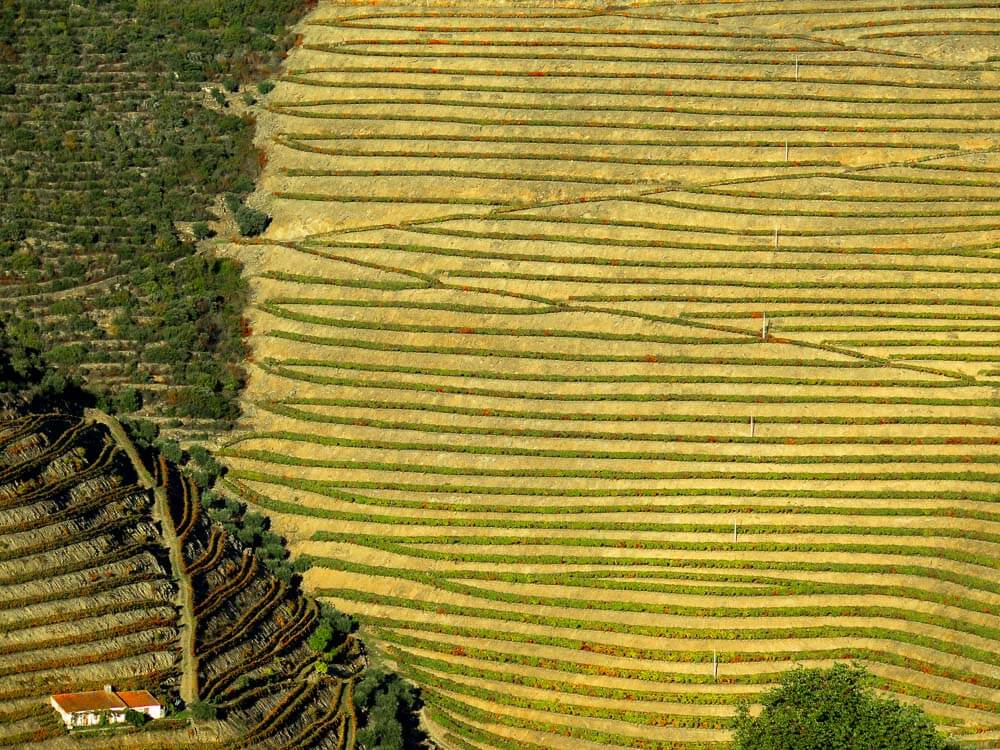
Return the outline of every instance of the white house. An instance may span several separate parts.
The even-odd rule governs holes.
[[[111,685],[106,685],[103,690],[74,693],[57,694],[50,697],[50,703],[60,715],[67,728],[94,726],[100,725],[102,717],[107,717],[107,723],[115,724],[124,722],[126,711],[131,709],[144,714],[151,718],[162,718],[163,712],[161,704],[147,690],[131,691],[114,691]]]

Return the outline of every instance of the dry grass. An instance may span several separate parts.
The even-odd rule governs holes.
[[[784,3],[630,3],[612,10],[589,3],[416,3],[392,6],[324,2],[308,20],[262,124],[271,157],[257,198],[275,217],[263,243],[244,246],[254,289],[254,357],[245,430],[225,450],[234,486],[265,507],[297,552],[315,558],[305,584],[365,619],[374,644],[426,689],[429,728],[447,748],[718,747],[734,696],[755,696],[792,665],[855,658],[868,664],[884,689],[920,704],[957,735],[993,742],[1000,696],[996,575],[1000,336],[997,187],[1000,73],[985,60],[996,50],[996,9],[935,8],[892,11],[867,0],[836,11],[813,0]]]

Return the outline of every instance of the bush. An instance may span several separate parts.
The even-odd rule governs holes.
[[[226,204],[233,216],[241,235],[247,237],[260,235],[270,223],[271,217],[265,213],[244,205],[235,195],[231,194],[226,197]]]
[[[142,397],[138,390],[132,387],[127,387],[120,391],[114,398],[112,404],[115,413],[122,414],[138,411],[142,406]]]
[[[356,628],[357,623],[351,616],[341,612],[330,605],[325,603],[320,603],[320,619],[319,624],[308,640],[309,648],[318,653],[324,653],[337,646]]]
[[[946,741],[936,730],[933,723],[920,709],[877,697],[871,692],[869,675],[862,667],[838,664],[828,670],[799,668],[783,676],[780,686],[763,697],[764,711],[756,718],[750,716],[746,705],[741,706],[735,722],[735,750],[957,750],[957,746]]]
[[[148,717],[144,713],[131,709],[127,709],[124,714],[124,718],[127,723],[135,727],[142,727],[146,722]]]
[[[197,222],[192,225],[192,231],[195,239],[199,241],[207,239],[211,237],[215,234],[206,222]]]
[[[142,419],[133,419],[131,420],[123,420],[123,423],[127,428],[134,441],[141,447],[151,447],[159,435],[159,427],[155,423]]]
[[[161,440],[156,443],[158,448],[165,458],[175,464],[181,464],[184,460],[184,453],[179,444],[173,440]]]
[[[381,750],[403,750],[417,745],[415,712],[419,709],[419,700],[416,690],[397,675],[378,667],[372,667],[358,682],[354,691],[355,708],[363,718],[357,734],[357,742],[360,747]]]
[[[262,96],[266,95],[272,91],[275,87],[275,83],[270,80],[265,80],[258,83],[257,87],[258,91]]]
[[[196,701],[189,706],[190,712],[193,719],[201,721],[213,720],[217,718],[218,714],[218,707],[213,704],[203,701]]]

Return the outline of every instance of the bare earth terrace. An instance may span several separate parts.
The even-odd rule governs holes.
[[[1000,214],[996,176],[1000,170],[1000,12],[993,3],[939,0],[900,4],[791,2],[459,3],[376,4],[323,2],[307,20],[259,128],[270,158],[256,199],[275,217],[264,238],[238,250],[253,280],[253,361],[243,430],[224,449],[230,490],[265,509],[311,563],[306,587],[363,618],[368,638],[424,690],[427,725],[444,749],[721,748],[737,703],[763,692],[793,665],[861,660],[885,690],[922,706],[948,731],[980,748],[1000,747],[998,442],[1000,438]]]

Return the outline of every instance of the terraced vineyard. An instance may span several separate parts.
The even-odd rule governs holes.
[[[66,747],[204,750],[208,748],[334,749],[353,747],[357,721],[352,698],[355,678],[365,663],[363,647],[350,635],[330,658],[329,672],[320,676],[314,668],[317,656],[306,642],[320,621],[317,604],[264,570],[258,558],[203,514],[195,485],[164,459],[152,476],[117,423],[103,416],[85,419],[63,414],[20,414],[5,408],[0,414],[0,627],[4,637],[0,651],[0,747],[59,750]],[[176,698],[207,701],[218,708],[226,720],[190,729],[187,721],[170,718],[153,723],[145,733],[69,739],[47,699],[50,693],[97,689],[110,682],[117,688],[151,689],[169,707]]]
[[[1000,747],[1000,513],[997,509],[1000,429],[1000,129],[999,8],[975,0],[699,2],[617,4],[322,3],[306,22],[262,130],[272,135],[262,185],[274,220],[262,241],[243,246],[255,300],[247,429],[224,449],[230,489],[263,507],[312,564],[304,582],[341,609],[361,615],[378,647],[424,690],[427,723],[447,749],[722,748],[737,701],[757,696],[793,665],[859,659],[877,676],[881,688],[922,706],[947,730],[978,748]]]
[[[47,702],[51,692],[99,689],[109,681],[119,688],[175,690],[179,679],[179,625],[175,605],[176,591],[165,549],[159,544],[151,495],[139,482],[126,455],[102,427],[58,414],[18,416],[5,410],[0,413],[0,630],[3,634],[0,668],[3,679],[0,691],[0,747],[28,747],[63,734],[63,725]]]

